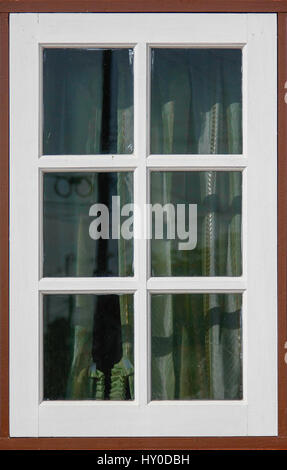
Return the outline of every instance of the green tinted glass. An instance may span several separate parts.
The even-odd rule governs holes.
[[[133,202],[133,174],[129,172],[53,172],[44,174],[44,192],[43,199],[44,211],[43,226],[44,250],[43,275],[49,277],[74,277],[133,276],[133,238],[123,238],[120,232],[113,234],[113,216],[116,221],[115,208],[119,200],[118,213],[118,219],[122,225],[129,217],[121,216],[120,212],[123,205]]]
[[[116,295],[62,294],[60,295],[44,295],[43,300],[44,363],[44,400],[134,400],[134,362],[133,295]]]
[[[44,107],[43,126],[43,153],[47,155],[68,154],[129,154],[133,152],[133,49],[73,49],[45,48],[43,54],[43,101]]]
[[[151,296],[151,400],[237,400],[242,399],[242,336],[241,313],[242,294],[156,294]]]
[[[153,276],[240,276],[242,272],[241,239],[241,223],[242,205],[241,201],[242,187],[242,174],[238,171],[191,171],[159,172],[151,172],[151,192],[153,237],[151,243],[151,272]]]
[[[242,56],[241,49],[169,49],[152,49],[151,60],[151,154],[242,154],[242,74],[241,70]]]

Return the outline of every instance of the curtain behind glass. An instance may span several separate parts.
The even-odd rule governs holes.
[[[241,300],[237,295],[220,297],[216,294],[199,296],[159,295],[153,297],[153,310],[162,313],[154,316],[153,331],[156,353],[152,362],[152,399],[241,399],[241,353],[239,313]],[[180,51],[170,59],[169,50],[162,50],[157,59],[153,58],[151,151],[156,154],[189,153],[208,154],[241,153],[241,103],[235,85],[241,78],[241,71],[237,63],[227,68],[222,66],[222,60],[204,50]],[[215,201],[219,199],[228,206],[236,204],[241,197],[241,174],[234,172],[202,172],[198,197],[207,208],[204,217],[198,218],[200,238],[198,242],[202,247],[200,262],[201,276],[213,276],[224,270],[228,276],[241,275],[241,242],[240,237],[241,215],[236,212],[231,219],[217,217]],[[191,275],[193,258],[190,251],[183,252],[185,260],[178,266],[171,263],[172,240],[156,245],[152,243],[152,258],[156,258],[162,272],[167,276],[178,275]],[[186,172],[186,182],[177,186],[176,175],[169,172],[159,172],[152,178],[158,202],[164,204],[170,201],[170,190],[175,186],[180,202],[188,200],[189,178]],[[173,343],[175,337],[181,353],[174,353]],[[223,55],[230,55],[230,51],[222,51]],[[195,91],[200,89],[205,92],[199,94]],[[224,314],[218,315],[219,307]],[[200,332],[204,332],[204,343]],[[207,362],[201,359],[208,356]],[[158,200],[159,193],[163,200]]]
[[[242,106],[241,75],[241,51],[232,49],[228,50],[216,49],[152,49],[151,103],[151,154],[242,154]]]
[[[132,399],[134,399],[134,372],[133,359],[134,355],[133,346],[134,327],[133,320],[133,301],[132,296],[123,296],[120,297],[120,311],[122,330],[122,339],[123,355],[120,363],[116,364],[112,373],[112,384],[111,395],[112,399],[120,399],[122,393],[124,393],[119,377],[128,377],[129,391]],[[117,121],[118,129],[118,138],[117,143],[118,153],[129,153],[128,149],[131,139],[130,135],[133,134],[133,104],[130,98],[131,91],[133,90],[133,83],[130,77],[127,73],[127,68],[123,67],[122,63],[118,70],[119,90],[121,91],[118,103]],[[118,193],[121,199],[121,204],[124,205],[133,200],[133,176],[131,172],[128,173],[128,177],[124,177],[122,173],[118,172]],[[134,255],[126,239],[122,237],[119,240],[119,276],[124,276],[126,271],[126,265],[133,264]]]

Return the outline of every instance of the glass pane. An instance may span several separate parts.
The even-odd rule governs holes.
[[[241,70],[242,58],[241,50],[237,49],[152,49],[151,78],[151,154],[242,154],[242,74]]]
[[[242,336],[241,313],[242,294],[157,294],[152,296],[151,309],[151,321],[152,349],[151,354],[152,400],[237,400],[242,399]]]
[[[151,192],[153,237],[151,243],[151,268],[153,276],[240,276],[242,272],[241,249],[241,222],[242,206],[241,202],[242,184],[242,174],[238,171],[177,171],[173,172],[151,172]]]
[[[133,202],[133,172],[74,172],[56,173],[52,172],[44,174],[44,194],[43,198],[44,212],[43,227],[44,249],[43,276],[63,277],[124,276],[133,276],[133,235],[128,231],[129,236],[122,237],[118,230],[120,226],[117,222],[125,223],[129,226],[130,217],[121,215],[122,206]],[[117,230],[113,229],[116,224]]]
[[[44,360],[44,400],[134,400],[134,356],[133,295],[128,294],[118,295],[63,294],[59,295],[43,295]]]
[[[133,152],[133,49],[72,49],[44,49],[43,56],[43,91],[44,113],[43,146],[43,154],[129,154]]]

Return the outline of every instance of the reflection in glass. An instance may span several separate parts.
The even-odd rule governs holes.
[[[60,295],[44,295],[43,300],[44,358],[44,400],[134,400],[134,366],[133,296],[129,294],[118,295],[62,294]]]
[[[242,187],[242,174],[238,171],[189,171],[159,172],[151,172],[151,201],[152,205],[159,203],[163,208],[166,204],[172,204],[174,211],[175,232],[173,240],[173,234],[168,231],[173,219],[166,216],[163,220],[163,239],[156,239],[155,226],[155,215],[153,210],[153,238],[151,242],[151,271],[153,276],[238,276],[242,275],[241,246],[241,221],[242,205],[241,201]],[[187,234],[185,240],[181,239],[178,234],[179,226],[178,207],[182,203],[185,208],[184,216],[181,220],[186,223],[183,227]],[[180,249],[180,243],[189,241],[189,233],[196,223],[196,231],[195,246],[191,248],[187,247]],[[196,205],[197,213],[191,217],[189,213],[189,204]]]
[[[242,154],[242,74],[241,70],[242,56],[241,50],[237,49],[152,49],[151,62],[151,154]]]
[[[152,345],[151,356],[152,400],[237,400],[242,399],[242,336],[241,313],[242,294],[156,294],[151,296],[151,323]]]
[[[113,217],[115,210],[113,203],[114,197],[118,196],[120,203],[120,211],[123,205],[133,202],[133,172],[60,172],[44,173],[43,220],[44,254],[43,271],[44,277],[68,277],[133,276],[133,239],[119,238],[113,238],[112,227]],[[107,225],[99,224],[98,230],[103,237],[107,233],[108,238],[93,239],[90,230],[92,222],[98,220],[101,214],[89,216],[90,208],[95,204],[104,204],[108,211]],[[130,217],[118,215],[122,224]]]
[[[46,48],[43,52],[43,91],[44,113],[43,144],[43,153],[48,155],[67,154],[129,154],[133,152],[133,49],[98,49]]]

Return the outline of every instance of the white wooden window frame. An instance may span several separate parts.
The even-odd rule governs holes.
[[[277,121],[277,91],[276,14],[10,14],[10,163],[11,167],[10,240],[10,436],[236,436],[277,435],[277,203],[277,152],[276,143]],[[237,170],[243,172],[243,276],[235,278],[151,278],[149,274],[149,243],[143,239],[149,228],[147,218],[142,226],[142,240],[135,240],[134,251],[135,274],[133,278],[41,278],[41,184],[43,171],[119,171],[130,170],[134,172],[134,201],[142,206],[149,198],[149,171],[156,170]],[[236,401],[149,401],[149,297],[154,292],[238,292],[243,294],[243,399]],[[163,47],[233,47],[242,49],[243,66],[243,155],[149,155],[149,53],[152,46]],[[105,292],[134,293],[135,338],[135,400],[131,402],[69,401],[42,402],[42,379],[41,300],[44,293],[94,293]],[[43,47],[134,47],[134,155],[76,155],[42,156],[41,151],[42,78],[41,60]]]

